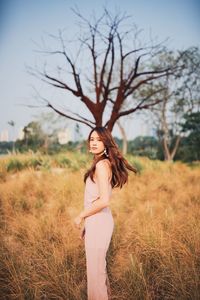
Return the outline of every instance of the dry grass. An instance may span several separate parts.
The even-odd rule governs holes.
[[[192,169],[181,163],[174,163],[154,162],[147,159],[138,159],[143,166],[143,171],[138,177],[131,174],[128,185],[121,190],[113,190],[111,207],[115,223],[114,233],[112,239],[107,258],[108,271],[113,295],[112,299],[128,300],[157,299],[199,299],[200,292],[199,287],[200,252],[199,235],[200,168]],[[85,169],[81,169],[80,172],[69,169],[50,171],[37,171],[25,169],[15,174],[6,174],[0,184],[0,291],[1,299],[45,299],[86,300],[86,272],[84,244],[79,238],[79,231],[73,225],[72,220],[83,207],[83,200],[84,184],[82,179]]]

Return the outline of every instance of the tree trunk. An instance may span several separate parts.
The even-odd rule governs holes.
[[[181,136],[179,136],[181,135],[177,136],[175,144],[173,149],[171,153],[171,160],[173,160],[177,151],[179,144],[180,144]]]
[[[169,130],[167,122],[166,114],[168,98],[168,77],[166,80],[166,89],[164,93],[164,97],[162,109],[161,120],[161,126],[163,134],[163,143],[162,141],[164,156],[165,160],[169,161],[172,160],[171,153],[170,155],[169,142]]]

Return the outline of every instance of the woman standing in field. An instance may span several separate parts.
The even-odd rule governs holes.
[[[88,137],[88,143],[89,151],[94,155],[93,162],[90,169],[86,173],[84,177],[85,186],[84,203],[84,209],[74,220],[76,226],[80,228],[82,221],[86,221],[82,230],[81,235],[85,242],[86,263],[87,271],[87,288],[88,300],[105,300],[109,299],[110,292],[109,281],[106,269],[106,255],[111,239],[114,227],[113,217],[109,206],[112,188],[119,187],[121,188],[128,180],[128,169],[136,173],[136,169],[127,162],[120,152],[109,130],[104,127],[94,127],[91,131]]]

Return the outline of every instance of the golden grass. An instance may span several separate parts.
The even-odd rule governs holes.
[[[113,190],[111,207],[115,224],[114,231],[107,258],[107,264],[109,276],[111,283],[112,299],[128,300],[153,299],[199,299],[200,292],[199,288],[200,248],[199,229],[200,172],[199,168],[192,169],[184,164],[153,161],[143,158],[137,159],[143,166],[143,171],[137,177],[130,173],[129,182],[122,190]],[[75,228],[72,221],[76,215],[83,207],[83,194],[84,190],[83,175],[85,170],[83,167],[79,172],[66,168],[56,172],[25,169],[13,175],[7,173],[0,184],[0,291],[1,299],[45,299],[86,300],[86,267],[84,247],[84,242],[79,239],[79,230]]]

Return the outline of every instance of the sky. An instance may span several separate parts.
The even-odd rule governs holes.
[[[114,12],[119,10],[127,13],[132,16],[134,23],[143,30],[144,39],[149,37],[150,33],[160,41],[169,38],[167,45],[174,49],[185,49],[191,46],[200,46],[200,2],[196,0],[137,0],[110,0],[106,1],[98,0],[94,1],[86,0],[82,1],[64,0],[2,0],[0,6],[0,101],[1,105],[0,114],[0,133],[8,129],[9,133],[9,139],[17,138],[20,129],[42,113],[51,111],[46,108],[31,108],[26,105],[37,105],[33,87],[50,100],[55,99],[78,112],[83,109],[78,101],[68,94],[64,95],[47,87],[44,83],[31,76],[26,70],[26,66],[33,66],[41,63],[41,55],[35,50],[38,50],[37,46],[44,39],[47,34],[57,34],[59,29],[65,28],[65,32],[69,32],[69,35],[76,35],[78,31],[77,20],[72,10],[73,7],[78,7],[80,11],[86,18],[90,18],[93,12],[98,16],[102,13],[103,7],[107,7],[110,11]],[[130,119],[126,118],[122,119],[122,123],[125,127],[127,134],[129,140],[139,135],[152,134],[151,129],[141,115],[135,115]],[[83,125],[81,129],[84,139],[91,129]],[[113,131],[113,135],[120,136],[119,129],[115,126]],[[75,121],[68,121],[69,126],[72,130],[75,125]],[[7,122],[13,120],[16,128],[12,128]]]

